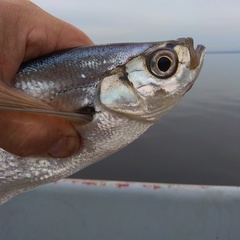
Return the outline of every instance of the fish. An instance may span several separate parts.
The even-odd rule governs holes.
[[[69,49],[47,55],[22,63],[16,75],[8,85],[3,83],[0,84],[0,109],[12,111],[31,112],[39,114],[50,114],[69,119],[83,140],[83,145],[78,152],[70,157],[60,159],[51,157],[19,157],[0,148],[0,205],[19,194],[45,184],[64,178],[106,157],[128,145],[136,139],[155,123],[166,113],[175,106],[186,92],[191,88],[199,74],[202,67],[206,49],[202,44],[194,48],[193,38],[180,38],[175,40],[139,43],[123,43],[87,46]]]

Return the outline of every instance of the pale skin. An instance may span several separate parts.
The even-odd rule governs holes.
[[[28,0],[0,0],[0,81],[7,83],[11,81],[16,73],[21,63],[39,56],[59,50],[78,46],[91,45],[92,41],[81,31],[73,26],[54,17],[44,11]],[[0,147],[12,153],[23,157],[32,156],[36,156],[67,157],[75,153],[81,146],[81,138],[69,121],[59,117],[37,114],[0,110]]]

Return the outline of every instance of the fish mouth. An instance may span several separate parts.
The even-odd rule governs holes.
[[[196,49],[194,49],[194,40],[192,38],[188,37],[189,38],[180,38],[176,40],[183,42],[183,44],[187,46],[189,50],[190,56],[190,63],[189,67],[192,71],[192,69],[196,69],[199,65],[201,65],[203,58],[205,54],[206,48],[202,45],[197,45]]]

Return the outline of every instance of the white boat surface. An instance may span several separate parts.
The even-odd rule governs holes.
[[[91,180],[64,179],[57,182],[36,189],[20,195],[0,206],[0,239],[7,240],[70,240],[74,239],[123,240],[129,239],[146,240],[184,240],[188,239],[201,240],[238,240],[240,235],[240,188],[231,186],[210,186],[166,184],[131,182],[122,182]]]

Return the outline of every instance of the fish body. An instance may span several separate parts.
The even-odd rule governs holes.
[[[9,86],[1,86],[0,97],[0,109],[31,112],[42,114],[52,114],[66,118],[73,122],[83,141],[83,147],[74,155],[65,159],[30,157],[22,158],[0,149],[0,203],[4,203],[17,194],[70,175],[89,165],[106,157],[127,145],[137,138],[169,110],[176,105],[183,95],[191,88],[201,69],[204,56],[205,48],[200,45],[194,50],[192,38],[184,38],[172,41],[149,43],[133,43],[102,45],[75,48],[45,56],[23,64]]]

